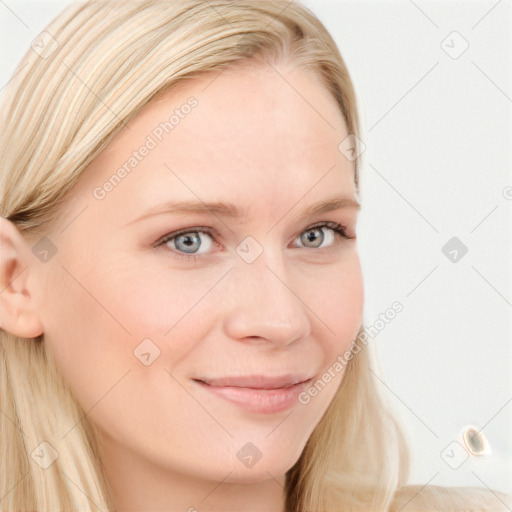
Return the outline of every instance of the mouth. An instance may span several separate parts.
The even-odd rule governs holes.
[[[244,376],[215,379],[193,379],[196,384],[203,390],[214,396],[227,401],[249,412],[264,414],[275,414],[288,409],[298,404],[298,396],[314,378],[297,375],[285,375],[276,377],[260,376]]]
[[[238,376],[217,378],[205,379],[193,379],[213,387],[233,387],[257,389],[263,390],[280,389],[291,387],[295,385],[313,379],[305,374],[284,374],[286,375],[270,376],[260,375]]]

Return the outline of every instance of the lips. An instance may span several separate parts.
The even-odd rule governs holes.
[[[312,377],[305,374],[284,374],[286,375],[271,376],[257,375],[224,377],[220,378],[194,379],[204,383],[212,387],[233,387],[257,389],[279,389],[291,387],[299,383],[310,380]]]
[[[229,377],[214,379],[193,379],[202,391],[242,408],[252,413],[265,414],[277,414],[297,405],[299,395],[313,378],[300,374],[288,374],[279,376],[266,376],[260,375]]]

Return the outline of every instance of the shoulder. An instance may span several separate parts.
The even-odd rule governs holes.
[[[396,492],[389,512],[489,512],[512,512],[512,496],[501,492],[483,488],[471,487],[449,487],[422,485],[409,485],[401,488]]]

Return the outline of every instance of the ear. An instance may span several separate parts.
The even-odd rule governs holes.
[[[43,327],[41,323],[34,299],[28,287],[28,279],[34,264],[30,247],[14,224],[0,216],[0,328],[14,335],[24,338],[35,338],[43,334]]]

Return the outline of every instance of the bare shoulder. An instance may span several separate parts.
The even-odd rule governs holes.
[[[471,487],[449,487],[426,485],[407,485],[396,492],[392,506],[388,512],[428,512],[512,512],[512,496],[501,492],[485,488]]]

